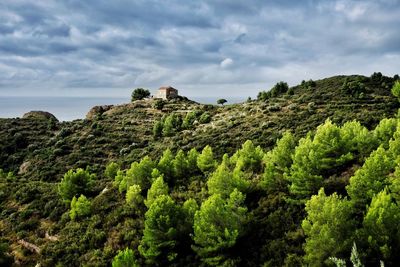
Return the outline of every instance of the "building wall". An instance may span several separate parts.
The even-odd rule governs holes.
[[[158,90],[155,95],[155,98],[160,98],[164,99],[173,98],[178,96],[177,89],[176,91],[174,90],[170,90],[166,89],[168,90]]]

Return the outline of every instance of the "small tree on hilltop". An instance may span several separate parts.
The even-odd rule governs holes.
[[[131,99],[132,102],[136,100],[140,100],[150,96],[150,94],[149,90],[141,88],[137,88],[132,92]]]
[[[217,102],[217,104],[223,105],[228,101],[225,99],[218,99]]]

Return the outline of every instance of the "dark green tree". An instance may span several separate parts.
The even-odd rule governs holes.
[[[107,164],[104,174],[106,177],[112,180],[114,180],[117,174],[120,169],[120,165],[114,162],[109,162],[111,163]]]
[[[245,196],[237,190],[234,190],[228,199],[223,199],[220,194],[215,194],[209,197],[206,201],[202,203],[201,208],[195,213],[194,222],[194,240],[195,244],[193,248],[207,265],[214,266],[229,266],[229,263],[233,263],[229,251],[235,244],[237,240],[243,233],[247,219],[247,209],[243,204]]]
[[[217,102],[217,104],[223,105],[228,101],[225,99],[218,99]]]
[[[188,112],[185,117],[182,124],[182,128],[185,129],[191,129],[193,126],[193,124],[197,118],[196,113],[192,111],[190,112]]]
[[[188,172],[191,176],[192,175],[197,173],[199,169],[197,166],[197,159],[199,155],[199,152],[195,149],[197,148],[192,148],[187,154],[187,162]]]
[[[200,116],[199,121],[202,125],[203,124],[211,122],[212,118],[211,119],[211,114],[209,112],[205,112]]]
[[[153,170],[156,166],[155,162],[150,159],[150,157],[146,156],[139,162],[132,162],[130,169],[127,170],[125,175],[119,185],[120,192],[126,191],[130,186],[135,184],[139,185],[142,190],[146,190],[150,187],[152,180],[152,174],[151,176]]]
[[[145,215],[145,226],[139,248],[139,252],[146,258],[146,262],[151,265],[158,265],[163,266],[170,265],[178,256],[179,251],[177,251],[178,241],[178,233],[177,228],[181,221],[182,215],[182,211],[180,207],[176,205],[170,196],[166,195],[161,195],[154,201]]]
[[[153,127],[153,137],[156,139],[160,138],[161,136],[162,138],[164,124],[163,123],[162,121],[156,121]]]
[[[175,177],[180,178],[184,177],[187,173],[188,169],[188,165],[185,153],[184,154],[183,150],[179,150],[176,155],[173,161],[174,175]]]
[[[140,100],[146,98],[150,96],[150,91],[146,89],[141,88],[137,88],[132,92],[131,96],[131,100],[132,102],[136,100]]]
[[[264,167],[264,173],[260,184],[262,188],[268,191],[286,191],[287,185],[287,181],[284,175],[288,173],[293,161],[292,158],[296,144],[297,144],[294,137],[289,131],[283,134],[281,139],[277,141],[277,143],[274,149],[266,153],[263,160],[265,164]]]
[[[207,182],[208,189],[210,194],[220,194],[223,198],[228,197],[236,189],[241,192],[245,192],[249,186],[249,181],[245,180],[242,172],[238,171],[232,172],[229,167],[229,158],[227,154],[225,154],[221,163],[213,173],[212,173]]]
[[[174,176],[174,157],[170,149],[168,147],[163,153],[163,154],[158,163],[158,168],[163,175],[164,173],[164,177],[167,182],[169,182]]]

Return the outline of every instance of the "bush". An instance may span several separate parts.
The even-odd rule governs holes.
[[[90,191],[95,175],[90,173],[88,170],[84,170],[80,168],[75,170],[70,170],[65,174],[58,187],[59,196],[60,195],[64,202],[68,203],[71,199],[79,194],[85,194]]]
[[[211,121],[211,117],[210,113],[206,112],[202,114],[199,119],[199,122],[203,124],[205,123],[209,123]]]
[[[110,162],[106,167],[105,171],[104,173],[106,177],[112,180],[114,180],[114,179],[117,174],[117,173],[120,169],[120,168],[118,164],[114,162]]]
[[[114,258],[112,262],[112,267],[138,267],[139,265],[136,260],[134,254],[133,250],[126,248],[125,250],[121,251],[119,251],[117,255]]]
[[[80,195],[80,196],[78,199],[74,196],[71,202],[71,209],[69,213],[71,220],[75,220],[77,218],[81,218],[86,216],[90,214],[91,210],[91,203],[84,195]]]
[[[400,99],[400,82],[398,81],[397,80],[391,90],[392,94],[398,98]]]
[[[162,110],[165,104],[165,102],[163,100],[159,99],[155,101],[153,105],[153,108],[158,110]]]
[[[141,88],[137,88],[132,92],[131,99],[132,102],[136,100],[140,100],[150,96],[150,94],[149,90]]]

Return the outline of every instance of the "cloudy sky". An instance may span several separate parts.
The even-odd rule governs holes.
[[[376,70],[390,76],[400,72],[400,0],[371,0],[360,1],[338,0],[313,1],[283,0],[278,1],[252,0],[86,0],[1,0],[0,5],[0,95],[45,96],[125,96],[135,87],[145,87],[154,90],[161,85],[172,85],[188,96],[255,96],[261,89],[267,89],[280,80],[287,81],[291,86],[308,78],[316,79],[341,74],[370,74]]]

